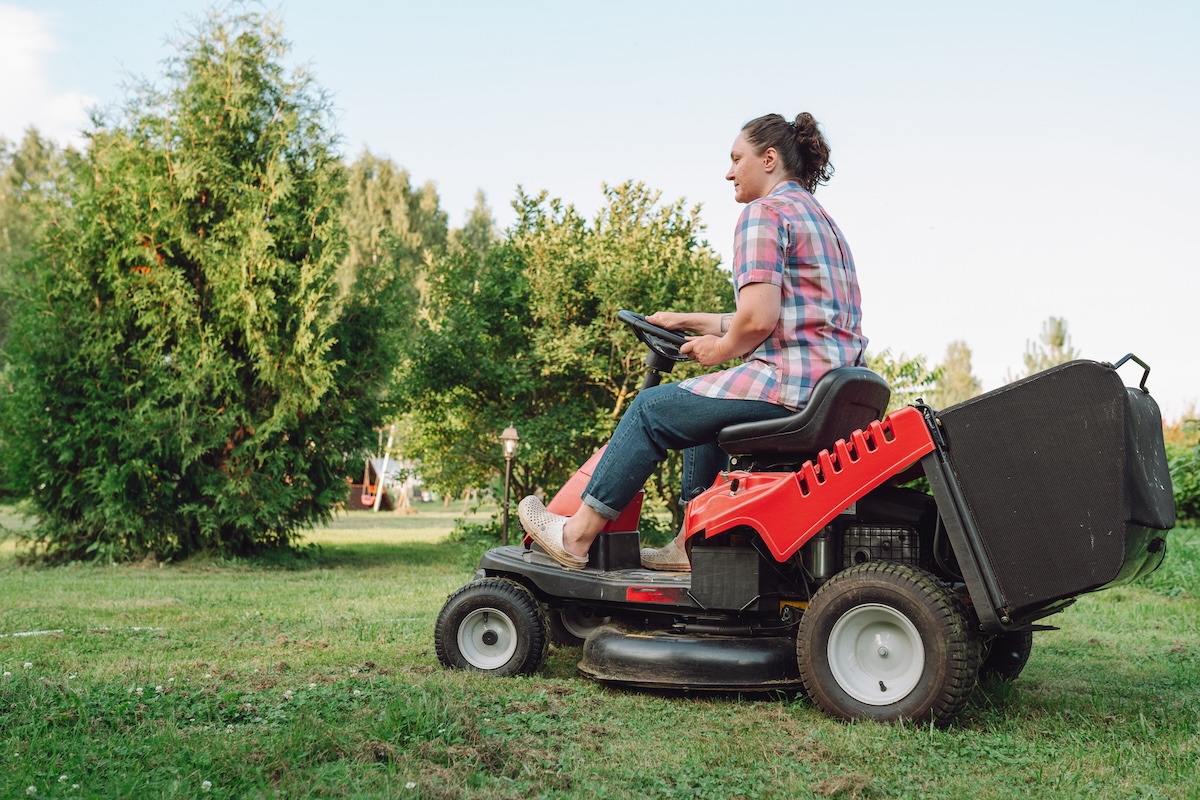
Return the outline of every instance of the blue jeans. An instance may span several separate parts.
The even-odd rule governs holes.
[[[784,417],[796,412],[783,406],[763,401],[703,397],[680,388],[677,382],[641,390],[621,419],[583,494],[583,502],[607,519],[616,519],[667,455],[667,450],[684,450],[681,502],[686,503],[709,487],[727,463],[727,456],[716,443],[718,431],[731,424]]]

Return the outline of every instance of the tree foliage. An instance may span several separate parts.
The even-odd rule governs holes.
[[[1165,427],[1166,447],[1177,513],[1178,517],[1194,522],[1200,521],[1200,417],[1193,404],[1178,421]]]
[[[203,20],[172,61],[163,90],[143,84],[115,120],[97,119],[85,160],[86,175],[57,206],[39,250],[8,348],[15,391],[5,399],[8,455],[31,497],[38,521],[30,536],[50,557],[124,559],[146,555],[183,556],[203,550],[242,553],[288,543],[300,526],[328,517],[333,503],[346,495],[344,458],[360,453],[381,415],[387,372],[374,366],[387,342],[376,320],[395,322],[377,289],[388,277],[366,268],[357,271],[355,289],[339,298],[337,275],[346,250],[339,210],[345,179],[334,145],[329,106],[309,77],[280,67],[287,50],[274,17],[248,13]]]
[[[1009,382],[1030,376],[1054,366],[1079,358],[1079,352],[1071,345],[1066,319],[1051,316],[1044,322],[1038,343],[1027,341],[1023,361],[1024,370],[1022,374],[1008,377]]]
[[[43,221],[46,204],[65,190],[80,162],[80,155],[71,148],[61,148],[30,127],[19,143],[11,144],[0,137],[0,348],[6,340],[16,284],[27,268],[27,263],[33,255],[39,227]]]
[[[942,409],[975,397],[982,391],[981,381],[972,373],[971,350],[964,341],[957,340],[948,344],[944,360],[940,366],[941,372],[931,393],[929,401],[935,408]]]
[[[942,379],[943,367],[930,368],[924,355],[909,356],[903,353],[898,356],[893,356],[890,349],[885,349],[877,353],[867,352],[867,366],[886,380],[891,388],[891,396],[887,409],[887,414],[920,399],[929,399],[936,392],[938,383]]]
[[[468,237],[430,267],[428,297],[403,376],[408,452],[421,458],[423,478],[439,489],[453,491],[486,483],[500,462],[497,434],[512,422],[523,440],[514,478],[518,495],[540,486],[554,492],[592,452],[607,440],[642,381],[644,350],[616,317],[617,310],[731,310],[732,287],[716,256],[702,240],[698,209],[685,210],[683,203],[659,204],[660,196],[638,183],[604,188],[606,205],[590,223],[558,199],[519,193],[514,205],[518,219],[504,238],[480,247],[467,245]],[[648,491],[668,503],[679,495],[677,462],[658,472]],[[673,379],[695,372],[688,364]]]
[[[389,159],[376,157],[367,150],[347,168],[348,186],[342,217],[347,230],[348,253],[340,274],[341,283],[349,288],[360,271],[370,267],[384,265],[385,271],[398,279],[394,288],[404,293],[406,304],[415,310],[424,267],[445,248],[448,236],[447,216],[440,206],[436,189],[431,182],[417,189],[412,185],[410,175]]]

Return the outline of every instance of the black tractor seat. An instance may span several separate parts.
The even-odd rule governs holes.
[[[720,430],[718,443],[726,453],[735,456],[766,454],[783,454],[810,455],[831,447],[839,439],[849,439],[853,431],[867,428],[870,423],[881,418],[890,398],[890,387],[883,378],[865,367],[842,367],[830,371],[819,379],[803,409],[793,415],[778,419],[735,424]]]

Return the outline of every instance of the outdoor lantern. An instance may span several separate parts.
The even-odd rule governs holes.
[[[509,541],[508,529],[510,488],[512,471],[512,462],[519,447],[519,436],[515,428],[510,424],[500,435],[504,458],[506,463],[502,515],[502,536],[504,545],[508,545]]]
[[[514,458],[519,447],[520,438],[515,428],[511,424],[501,433],[500,437],[503,449],[503,454],[506,459],[510,459]]]

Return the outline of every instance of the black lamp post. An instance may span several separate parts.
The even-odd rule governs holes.
[[[508,513],[512,470],[512,463],[518,449],[520,440],[516,430],[511,424],[501,433],[500,438],[506,463],[502,518],[502,528],[503,544],[508,546],[509,540],[508,530],[509,522],[509,517]]]

